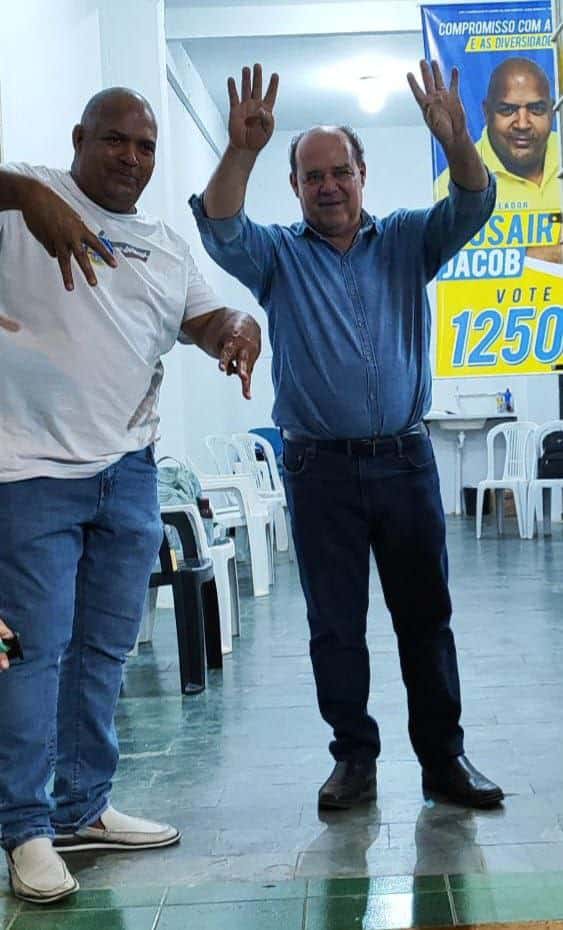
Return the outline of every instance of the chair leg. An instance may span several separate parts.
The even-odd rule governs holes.
[[[139,643],[152,642],[156,615],[156,609],[158,592],[158,588],[149,588],[145,599],[141,624],[138,640]]]
[[[287,522],[286,522],[284,508],[281,503],[277,508],[274,515],[275,537],[275,542],[277,551],[287,551],[289,546]]]
[[[202,606],[198,601],[195,582],[189,572],[180,571],[174,573],[174,579],[172,583],[178,647],[181,688],[183,694],[199,693],[205,689],[206,681],[205,650],[205,638]]]
[[[203,610],[204,631],[205,639],[205,647],[208,667],[214,669],[221,669],[223,665],[220,620],[219,607],[216,584],[213,579],[201,585],[201,599]]]
[[[504,489],[495,489],[496,518],[497,526],[497,532],[499,536],[502,536],[504,532]]]
[[[526,530],[527,534],[527,538],[532,539],[534,538],[535,530],[535,512],[536,508],[535,503],[535,489],[531,483],[528,490],[527,505],[527,514],[526,521],[527,525]]]
[[[269,579],[269,586],[272,586],[275,582],[275,564],[274,541],[275,532],[274,529],[274,520],[271,520],[266,527],[266,532],[268,544],[268,557]]]
[[[482,523],[484,500],[484,496],[485,488],[478,487],[477,493],[476,504],[476,538],[481,538],[482,530]]]
[[[526,499],[526,491],[525,487],[517,487],[513,493],[515,506],[518,530],[521,538],[526,538],[527,533],[526,518],[526,512],[527,508]]]
[[[551,536],[551,503],[552,495],[550,487],[544,487],[542,490],[542,499],[543,523],[543,533],[547,536]]]
[[[261,518],[248,513],[247,520],[247,526],[250,554],[253,587],[254,597],[265,596],[269,594],[270,573],[269,568],[268,538],[265,524]]]
[[[237,569],[235,558],[230,558],[227,563],[227,567],[229,582],[229,589],[231,601],[231,618],[232,636],[236,637],[240,636],[240,608]]]

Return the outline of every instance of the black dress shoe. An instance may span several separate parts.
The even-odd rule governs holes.
[[[377,796],[376,771],[376,760],[365,761],[348,760],[337,762],[330,776],[319,790],[318,804],[321,809],[348,809],[358,804],[374,800]]]
[[[504,798],[504,794],[501,788],[482,775],[470,762],[464,754],[450,759],[439,769],[422,768],[422,785],[425,798],[436,796],[440,798],[474,808],[488,808],[498,805]]]

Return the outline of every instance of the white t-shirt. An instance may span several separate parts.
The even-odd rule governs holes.
[[[73,208],[95,234],[111,242],[118,265],[114,269],[92,255],[98,285],[88,285],[78,264],[72,259],[74,291],[66,292],[58,263],[30,233],[19,211],[0,212],[0,313],[19,322],[21,329],[16,334],[0,329],[0,481],[7,482],[43,476],[70,478],[91,477],[129,452],[146,447],[155,439],[158,425],[157,403],[163,369],[160,357],[175,345],[183,321],[222,307],[198,271],[185,241],[161,221],[142,214],[117,214],[101,208],[82,193],[67,172],[20,164],[4,166],[47,184]]]

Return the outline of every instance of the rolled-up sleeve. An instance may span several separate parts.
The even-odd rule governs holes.
[[[203,195],[193,195],[189,202],[196,221],[203,245],[209,255],[219,266],[232,275],[249,288],[258,301],[262,303],[269,289],[272,274],[276,261],[277,245],[279,238],[276,227],[265,226],[252,222],[242,209],[232,217],[217,219],[208,217],[204,210]]]
[[[488,187],[481,191],[470,191],[460,187],[450,179],[449,186],[449,196],[437,203],[427,211],[424,220],[424,249],[425,265],[428,281],[436,275],[440,267],[444,264],[472,239],[488,220],[493,212],[496,200],[496,179],[489,173]]]

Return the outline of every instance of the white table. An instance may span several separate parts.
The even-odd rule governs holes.
[[[463,485],[463,451],[467,431],[484,429],[489,421],[504,421],[518,418],[515,413],[504,413],[496,415],[478,414],[461,414],[431,411],[424,418],[427,423],[436,422],[440,429],[456,433],[454,488],[455,514],[460,516],[463,512],[463,503],[462,499]]]

